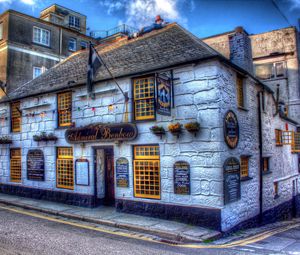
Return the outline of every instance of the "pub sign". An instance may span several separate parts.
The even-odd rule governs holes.
[[[38,149],[32,149],[34,150],[29,150],[27,156],[27,178],[28,180],[39,181],[44,181],[45,179],[45,170],[44,155],[42,150]]]
[[[106,124],[99,123],[97,124],[92,124],[84,127],[78,128],[71,128],[66,130],[65,136],[67,143],[74,143],[95,142],[100,142],[123,141],[130,141],[136,138],[138,133],[136,125],[128,123]]]
[[[184,161],[176,161],[174,165],[174,192],[175,194],[188,195],[190,194],[190,167],[188,163]]]
[[[171,79],[168,78],[163,76],[157,75],[156,79],[157,95],[157,113],[162,115],[171,116]]]
[[[234,157],[230,157],[225,161],[224,166],[224,204],[226,204],[239,200],[241,195],[240,184],[240,164],[238,159]]]
[[[234,112],[230,110],[230,111],[227,112],[224,119],[224,135],[225,141],[229,148],[233,149],[236,148],[239,140],[239,127],[237,118]]]

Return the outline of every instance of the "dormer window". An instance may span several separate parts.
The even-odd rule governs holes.
[[[77,17],[73,16],[69,16],[69,26],[75,28],[79,29],[80,27],[80,19]]]

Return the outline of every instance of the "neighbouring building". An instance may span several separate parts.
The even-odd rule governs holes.
[[[180,221],[225,231],[272,221],[291,217],[300,208],[298,156],[300,149],[300,134],[296,130],[296,122],[280,113],[274,92],[265,84],[252,75],[250,51],[243,48],[248,38],[240,31],[233,35],[235,43],[231,49],[234,57],[230,61],[208,46],[202,41],[175,23],[133,39],[123,38],[114,44],[97,46],[96,48],[123,91],[129,95],[129,103],[125,103],[124,96],[103,65],[97,73],[93,90],[94,97],[88,97],[86,83],[88,51],[81,51],[72,55],[35,79],[29,82],[16,91],[9,93],[10,100],[3,98],[0,102],[0,192],[82,206],[94,207],[103,204],[112,205],[119,211]],[[126,109],[128,109],[128,123],[126,119]]]
[[[96,40],[86,35],[86,16],[55,4],[42,11],[39,19],[28,15],[11,10],[6,11],[0,15],[0,81],[5,82],[7,92],[11,92],[21,86],[25,83],[35,78],[61,61],[76,51],[86,48],[89,41],[96,42]],[[1,90],[1,97],[3,95]]]
[[[250,35],[241,27],[237,27],[236,30],[202,39],[202,40],[228,59],[237,59],[235,63],[239,65],[243,58],[241,52],[246,51],[252,52],[248,56],[253,58],[253,63],[249,62],[250,66],[245,67],[253,74],[267,85],[274,91],[274,95],[276,99],[280,104],[285,115],[294,119],[300,122],[300,87],[299,64],[300,56],[299,33],[295,27],[290,27],[263,33]],[[235,33],[241,30],[240,38],[244,38],[245,44],[238,51],[234,52],[231,48],[237,43]]]

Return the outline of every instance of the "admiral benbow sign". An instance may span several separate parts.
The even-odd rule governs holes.
[[[135,125],[128,123],[121,123],[117,124],[94,124],[79,128],[71,128],[66,130],[65,137],[67,142],[70,143],[99,142],[120,141],[128,141],[132,140],[136,138],[138,133]]]
[[[239,127],[237,118],[234,112],[232,111],[228,111],[225,116],[224,121],[224,136],[226,144],[232,149],[236,148],[239,140]]]

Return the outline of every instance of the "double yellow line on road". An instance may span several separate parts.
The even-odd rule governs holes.
[[[90,230],[123,237],[155,243],[163,244],[165,245],[184,248],[197,249],[212,249],[229,248],[233,248],[239,246],[243,246],[263,240],[269,237],[282,232],[298,227],[300,227],[300,223],[290,225],[263,232],[259,234],[240,240],[229,243],[217,245],[193,244],[174,244],[162,242],[158,240],[151,239],[150,237],[143,237],[128,233],[121,232],[117,232],[107,229],[94,226],[85,225],[80,223],[71,222],[64,220],[31,212],[3,206],[0,206],[0,210],[1,209],[33,217],[50,221],[72,226],[84,229]]]

